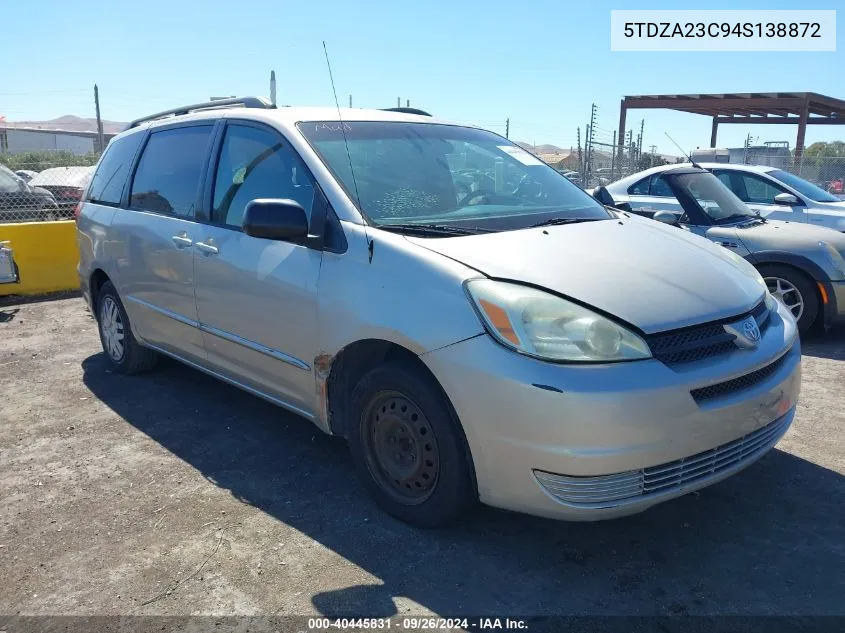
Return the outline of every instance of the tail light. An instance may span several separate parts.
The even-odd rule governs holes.
[[[73,214],[74,220],[78,220],[81,213],[83,204],[81,200],[80,202],[79,202],[75,205]]]

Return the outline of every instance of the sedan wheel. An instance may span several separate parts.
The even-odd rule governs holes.
[[[776,299],[791,312],[796,321],[799,321],[804,313],[804,299],[798,288],[788,280],[776,277],[765,277],[764,279],[771,295]]]

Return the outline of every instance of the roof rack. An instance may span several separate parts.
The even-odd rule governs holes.
[[[425,111],[416,108],[408,107],[393,107],[389,108],[384,108],[381,110],[386,111],[397,112],[401,113],[417,115],[431,117],[432,115]]]
[[[245,108],[250,108],[271,109],[277,107],[264,97],[243,97],[241,98],[233,98],[213,100],[208,102],[194,104],[167,110],[131,121],[126,129],[131,129],[145,122],[172,116],[184,115],[193,112],[202,110],[223,108],[233,106],[241,106]]]

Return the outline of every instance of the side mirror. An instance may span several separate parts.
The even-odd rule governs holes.
[[[298,202],[288,199],[254,199],[247,204],[244,213],[242,226],[244,233],[253,237],[278,240],[290,240],[300,238],[305,238],[308,234],[308,220],[306,212]]]
[[[595,199],[602,204],[608,206],[614,206],[614,199],[605,186],[602,185],[595,188],[592,194]]]
[[[794,206],[800,204],[800,202],[796,196],[792,194],[788,193],[779,193],[774,198],[774,203],[778,205],[790,206]]]
[[[677,214],[667,211],[658,211],[654,213],[653,218],[654,220],[670,225],[677,226],[679,223],[679,217]]]

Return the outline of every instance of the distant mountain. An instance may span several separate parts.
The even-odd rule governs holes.
[[[530,143],[516,141],[516,144],[527,150],[537,154],[568,154],[570,151],[551,144],[542,144],[534,145]]]
[[[61,130],[79,132],[97,132],[96,118],[84,118],[71,115],[65,115],[55,119],[44,121],[8,121],[5,127],[12,128],[16,127],[35,128],[49,130]],[[120,132],[126,127],[126,123],[103,120],[103,132],[107,134],[115,134]]]

